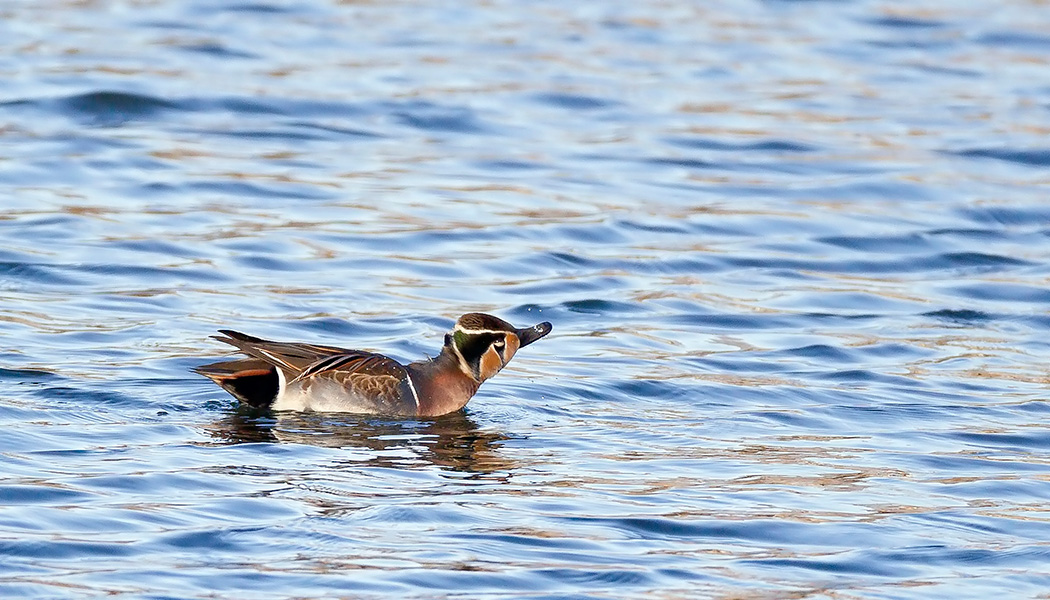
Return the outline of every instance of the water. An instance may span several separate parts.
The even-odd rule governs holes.
[[[1041,2],[621,2],[338,3],[14,2],[0,8],[0,501],[0,595],[6,598],[933,598],[1044,597],[1050,588],[1050,435],[1046,431],[1050,308],[1050,101],[1050,13]],[[549,319],[555,332],[525,350],[459,414],[434,421],[398,421],[337,415],[250,414],[189,368],[226,355],[208,336],[222,326],[266,337],[374,349],[408,361],[433,353],[459,313],[486,310],[522,326]]]

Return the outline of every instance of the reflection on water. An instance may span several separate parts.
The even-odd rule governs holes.
[[[364,458],[354,464],[395,468],[416,468],[427,465],[473,474],[487,474],[512,470],[518,465],[499,450],[508,437],[497,432],[483,431],[471,417],[462,412],[444,416],[431,421],[387,420],[349,415],[305,413],[260,413],[243,409],[231,412],[206,429],[216,439],[224,443],[288,443],[365,450]]]

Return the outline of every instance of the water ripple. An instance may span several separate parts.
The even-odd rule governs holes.
[[[1028,3],[979,1],[965,5],[888,6],[855,2],[518,4],[368,3],[129,3],[111,11],[92,3],[22,3],[4,8],[0,145],[0,427],[0,585],[5,597],[504,598],[1038,597],[1046,591],[1050,440],[1045,434],[1050,212],[1045,201],[1047,17]],[[249,410],[189,369],[230,354],[211,334],[226,327],[269,338],[364,348],[412,361],[436,353],[459,314],[485,310],[522,325],[551,320],[553,334],[523,350],[458,413],[431,421]]]

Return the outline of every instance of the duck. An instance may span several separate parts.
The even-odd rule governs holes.
[[[251,407],[280,411],[340,412],[401,417],[436,417],[462,410],[482,384],[503,369],[520,349],[552,332],[551,322],[542,322],[531,327],[517,328],[497,317],[483,313],[468,313],[459,317],[451,331],[445,334],[442,348],[435,357],[404,364],[384,355],[366,351],[307,343],[270,341],[231,330],[220,330],[215,339],[235,347],[248,357],[222,361],[195,367],[193,371],[210,379],[242,403]]]

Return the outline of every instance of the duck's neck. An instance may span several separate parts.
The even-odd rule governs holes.
[[[480,384],[461,370],[459,359],[447,345],[436,358],[412,363],[406,366],[414,383],[419,402],[417,416],[423,417],[440,415],[456,411],[464,407],[477,390]]]

